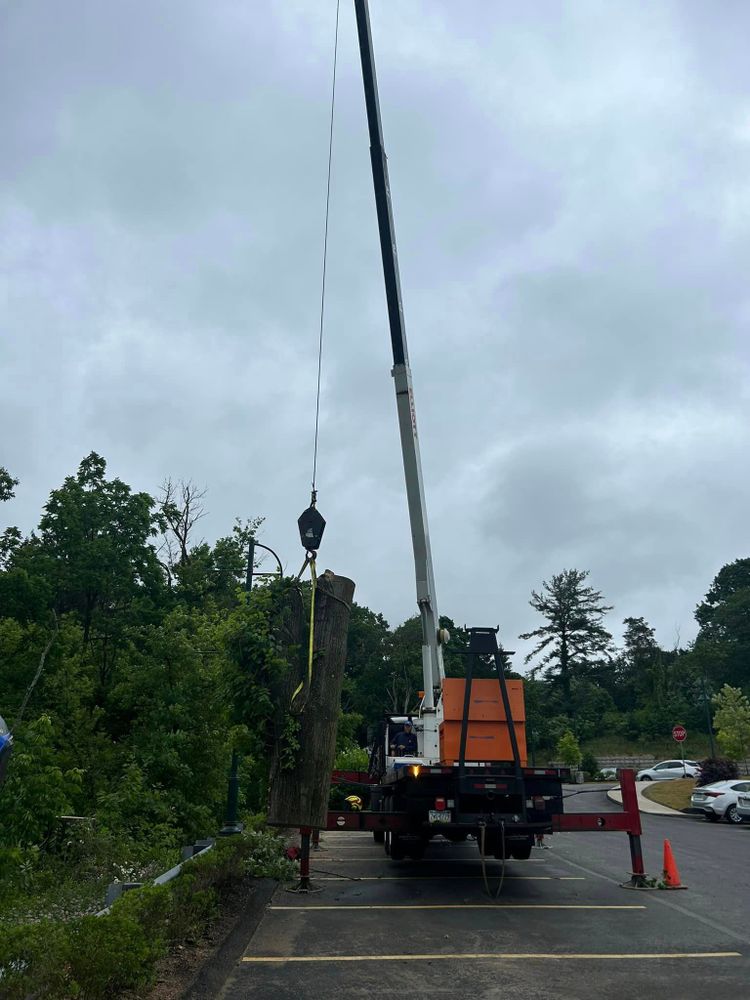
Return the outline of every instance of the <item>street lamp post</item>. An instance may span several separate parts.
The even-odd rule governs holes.
[[[280,559],[274,550],[251,537],[248,544],[248,558],[246,578],[246,592],[249,594],[252,588],[253,579],[254,575],[263,576],[275,576],[275,573],[264,573],[254,574],[254,563],[255,549],[260,548],[272,554],[277,563],[279,577],[283,576],[283,568]]]

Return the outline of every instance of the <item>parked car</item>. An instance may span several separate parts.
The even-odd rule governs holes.
[[[708,820],[716,822],[723,817],[728,822],[737,824],[742,823],[744,818],[738,807],[738,800],[741,793],[750,793],[750,780],[742,780],[734,779],[716,782],[696,789],[691,796],[691,804],[694,808],[702,812]],[[750,807],[746,815],[750,816]]]
[[[744,820],[750,820],[750,793],[740,793],[737,802],[737,814]]]
[[[600,772],[603,779],[608,781],[611,780],[616,780],[619,776],[619,768],[610,766],[606,766],[601,768]]]
[[[667,760],[659,763],[650,768],[639,771],[636,776],[636,781],[652,781],[688,777],[696,778],[700,773],[700,767],[697,762],[690,760]]]

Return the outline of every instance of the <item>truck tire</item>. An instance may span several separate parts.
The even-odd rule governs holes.
[[[381,844],[385,842],[385,831],[381,830],[373,830],[373,839],[375,843]]]
[[[389,854],[392,861],[399,861],[404,859],[406,855],[403,842],[397,833],[392,833],[390,836],[390,847]]]
[[[485,834],[484,841],[484,858],[494,857],[495,859],[502,860],[507,856],[508,850],[508,843],[505,844],[505,855],[503,852],[503,842],[499,833],[494,830]],[[482,854],[482,837],[481,832],[477,837],[477,845],[480,855]]]
[[[533,840],[530,836],[526,841],[512,841],[509,845],[509,852],[511,857],[516,860],[528,860],[531,855],[533,844]]]

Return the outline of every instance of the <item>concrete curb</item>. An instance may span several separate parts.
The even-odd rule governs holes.
[[[182,1000],[214,1000],[221,995],[222,989],[230,977],[237,963],[245,951],[279,883],[273,879],[264,878],[255,880],[250,897],[230,932],[213,955],[199,967],[196,976],[181,995]]]
[[[647,814],[677,817],[685,817],[689,815],[681,811],[673,809],[655,802],[645,797],[636,782],[636,790],[639,808],[642,813]],[[619,786],[607,790],[607,796],[610,800],[622,805],[622,795]]]

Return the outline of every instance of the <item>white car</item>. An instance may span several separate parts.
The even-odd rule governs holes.
[[[750,820],[750,792],[745,793],[740,793],[737,802],[737,812],[743,820]]]
[[[700,768],[697,762],[690,760],[667,760],[659,763],[650,768],[639,771],[636,776],[636,781],[653,781],[687,777],[696,778],[700,773]]]
[[[717,821],[723,817],[728,822],[736,824],[742,823],[744,819],[738,808],[738,800],[741,793],[750,793],[750,780],[743,780],[734,779],[715,782],[703,787],[696,788],[691,797],[691,804],[693,808],[702,812],[708,820]]]

